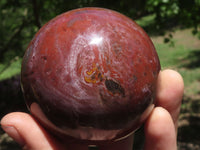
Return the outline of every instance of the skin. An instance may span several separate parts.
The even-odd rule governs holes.
[[[157,85],[156,102],[156,106],[146,121],[144,126],[145,132],[145,141],[144,150],[177,150],[177,143],[176,139],[177,133],[177,125],[184,88],[183,80],[180,74],[175,71],[171,70],[162,70],[159,74]],[[3,117],[1,121],[1,126],[4,130],[11,137],[23,147],[23,149],[36,150],[63,150],[61,149],[70,150],[74,149],[79,150],[88,150],[87,145],[82,144],[78,144],[74,145],[67,143],[65,144],[61,143],[44,130],[36,120],[29,114],[24,113],[20,112],[13,112]],[[107,145],[99,147],[99,150],[132,150],[133,138],[133,134],[125,139],[112,144]]]

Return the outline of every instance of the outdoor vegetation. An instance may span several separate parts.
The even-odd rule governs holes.
[[[27,112],[20,86],[20,73],[22,57],[29,43],[35,34],[47,21],[60,14],[69,10],[82,7],[102,7],[112,9],[120,12],[128,16],[141,25],[151,38],[155,46],[159,56],[162,68],[163,69],[170,68],[178,71],[183,76],[185,88],[179,121],[178,144],[179,150],[200,150],[200,0],[116,0],[44,0],[1,0],[0,3],[0,119],[6,114],[13,111],[23,111]],[[0,150],[18,150],[21,148],[0,129]],[[142,128],[136,134],[136,139],[135,150],[141,150],[144,138]]]

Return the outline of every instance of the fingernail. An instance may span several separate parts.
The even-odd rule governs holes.
[[[25,145],[25,141],[24,140],[16,129],[15,127],[11,126],[7,126],[1,125],[2,129],[12,138],[14,139],[12,140],[15,140],[19,145],[24,146]]]

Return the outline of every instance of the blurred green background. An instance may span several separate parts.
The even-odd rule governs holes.
[[[160,58],[162,69],[170,68],[178,71],[183,77],[185,85],[185,88],[179,121],[178,144],[178,150],[200,150],[200,0],[116,0],[77,0],[75,1],[69,0],[2,0],[0,2],[0,119],[6,114],[13,111],[27,111],[26,107],[24,103],[23,96],[20,87],[20,73],[22,57],[30,41],[41,26],[54,17],[69,10],[82,7],[100,7],[112,9],[127,15],[141,25],[149,35],[154,43]],[[20,150],[19,146],[0,129],[0,150]],[[144,139],[142,127],[136,134],[135,150],[139,150],[142,149]]]

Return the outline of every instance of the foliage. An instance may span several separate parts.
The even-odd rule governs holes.
[[[200,30],[199,32],[200,24],[200,14],[199,16],[200,10],[200,0],[147,0],[146,6],[145,6],[149,13],[155,13],[156,15],[156,29],[167,28],[177,24],[181,27],[185,28],[186,27],[193,27],[193,34],[198,34],[199,39],[200,37]]]
[[[156,13],[156,17],[157,21],[159,21],[161,23],[163,22],[170,17],[172,17],[178,14],[180,10],[178,4],[178,0],[171,0],[173,1],[167,0],[148,0],[146,6],[146,7],[149,12],[153,12]],[[158,26],[160,25],[159,23]]]
[[[186,27],[190,26],[194,27],[193,32],[193,34],[197,35],[200,39],[200,14],[199,16],[200,12],[200,0],[182,0],[182,4],[181,2],[180,7],[181,11],[179,17],[180,15],[180,20],[181,24],[185,24]]]

